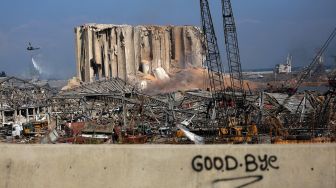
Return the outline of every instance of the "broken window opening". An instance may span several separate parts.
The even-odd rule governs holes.
[[[92,68],[94,72],[94,78],[95,80],[99,80],[99,66],[94,59],[91,59],[90,61],[90,65]]]

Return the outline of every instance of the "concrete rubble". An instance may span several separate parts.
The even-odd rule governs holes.
[[[234,117],[227,117],[228,128],[218,127],[218,123],[212,117],[214,112],[209,106],[212,99],[210,92],[200,89],[178,91],[148,95],[135,86],[130,84],[119,78],[115,78],[85,83],[81,83],[66,90],[59,90],[55,91],[49,87],[36,85],[27,81],[11,77],[2,80],[0,85],[1,89],[1,119],[0,136],[2,142],[27,143],[171,143],[191,143],[194,138],[205,143],[292,143],[335,142],[336,118],[332,105],[327,108],[324,107],[324,101],[335,101],[324,97],[317,93],[310,92],[300,93],[292,97],[288,104],[282,107],[282,112],[277,117],[273,115],[287,95],[257,91],[247,97],[250,104],[248,125],[236,121]],[[321,109],[326,116],[325,121],[319,120]],[[258,130],[254,130],[253,122],[257,123]],[[178,127],[182,125],[183,129]],[[230,96],[229,92],[225,93]]]

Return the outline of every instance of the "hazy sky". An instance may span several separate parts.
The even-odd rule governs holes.
[[[31,56],[26,49],[29,41],[34,45],[42,48],[37,55],[38,62],[44,71],[52,77],[61,77],[68,78],[75,75],[75,57],[73,28],[84,23],[104,23],[137,25],[144,24],[177,25],[200,25],[199,0],[2,0],[0,8],[0,69],[12,75],[22,75],[26,73],[31,62]],[[288,53],[292,53],[294,64],[301,66],[310,63],[317,48],[321,46],[336,25],[336,0],[232,0],[237,27],[239,44],[243,69],[264,68],[270,68],[276,64],[284,62]],[[220,0],[209,0],[211,5],[213,17],[216,28],[221,51],[224,52]],[[334,63],[330,55],[336,55],[336,41],[333,41],[326,55],[326,60],[328,64]],[[226,67],[227,67],[226,57],[221,57]]]

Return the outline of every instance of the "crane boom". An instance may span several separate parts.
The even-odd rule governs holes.
[[[226,50],[227,58],[228,62],[232,92],[232,97],[235,102],[237,107],[243,107],[245,104],[245,94],[243,86],[243,80],[242,73],[238,43],[236,28],[235,22],[232,9],[231,2],[230,0],[221,0],[222,6],[223,22]]]
[[[214,28],[211,14],[209,6],[208,0],[200,0],[201,15],[202,27],[204,35],[205,43],[205,48],[206,54],[205,65],[207,66],[209,77],[210,84],[212,95],[214,100],[221,100],[225,88],[224,85],[224,81],[222,64],[220,56],[219,47],[218,49],[217,39]]]
[[[276,111],[276,115],[280,114],[284,109],[284,105],[286,105],[289,101],[292,96],[296,93],[298,89],[306,78],[307,78],[311,71],[315,69],[317,64],[319,63],[319,59],[328,47],[329,45],[336,35],[336,28],[334,28],[334,29],[326,41],[321,48],[312,61],[299,75],[297,80],[298,80],[294,87],[289,89],[288,95],[280,106]]]
[[[294,93],[290,93],[288,94],[293,95],[297,90],[305,79],[309,76],[310,72],[315,69],[319,62],[319,59],[327,48],[336,35],[336,28],[334,28],[334,29],[331,34],[330,34],[328,38],[321,48],[312,61],[309,65],[309,66],[304,69],[300,74],[298,78],[298,80],[294,87],[292,89]]]

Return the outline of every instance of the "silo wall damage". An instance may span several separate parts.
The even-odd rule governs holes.
[[[126,81],[129,81],[139,76],[150,75],[155,76],[159,73],[165,72],[168,74],[175,70],[190,67],[202,67],[203,45],[200,29],[193,26],[137,26],[123,25],[101,24],[86,24],[75,28],[76,59],[77,61],[77,75],[80,80],[84,82],[89,82],[106,78],[120,78]]]

